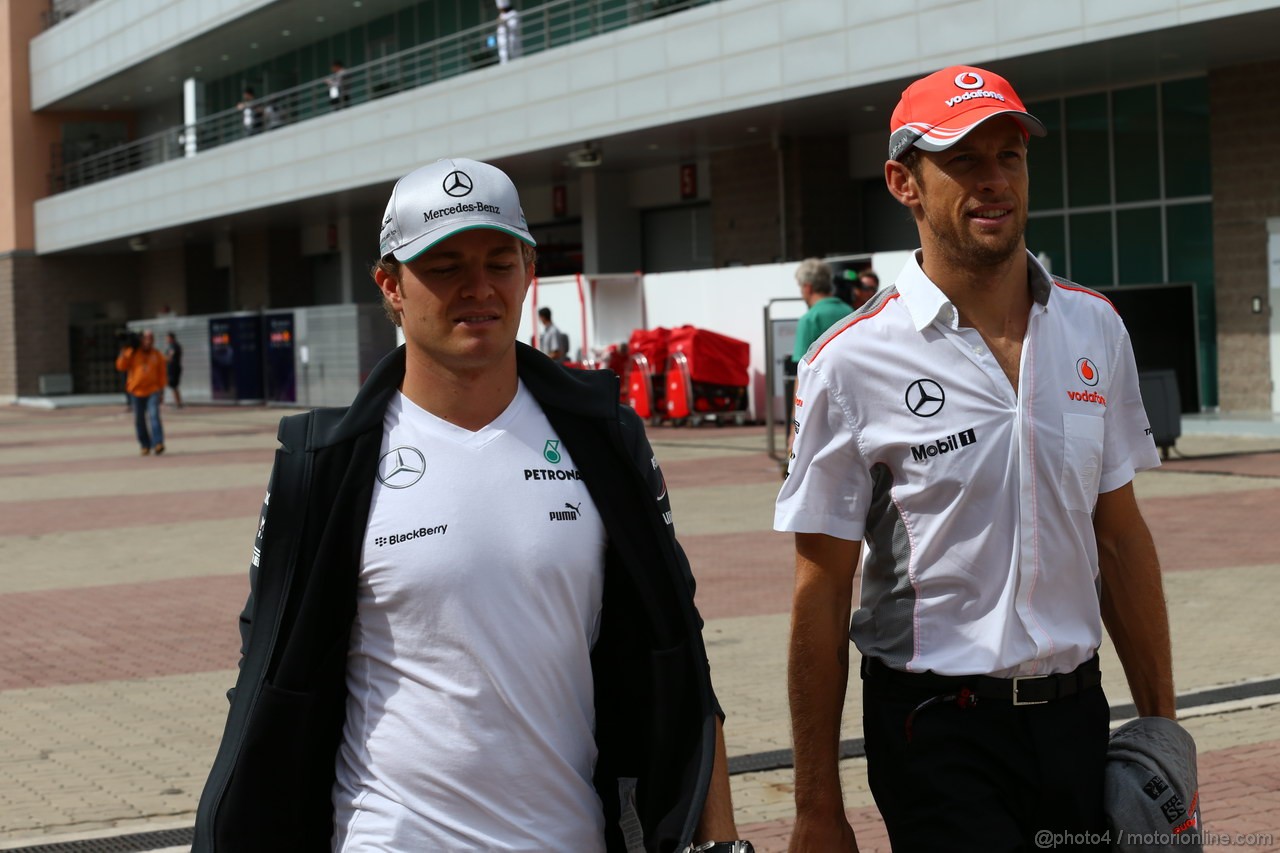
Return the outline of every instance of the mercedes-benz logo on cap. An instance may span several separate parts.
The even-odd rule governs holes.
[[[907,407],[915,415],[921,417],[931,417],[939,412],[943,407],[945,399],[945,394],[941,386],[934,380],[923,378],[915,381],[908,386],[905,397]]]
[[[984,85],[984,79],[979,75],[971,71],[966,71],[956,76],[954,82],[957,87],[968,90],[974,90],[980,88]]]
[[[415,448],[407,446],[400,446],[390,450],[379,459],[377,474],[378,481],[388,488],[399,489],[408,488],[420,480],[425,470],[425,460],[423,454]]]
[[[471,178],[464,172],[456,170],[447,175],[443,182],[443,188],[447,195],[454,197],[461,197],[465,196],[471,192],[473,188],[473,183]]]

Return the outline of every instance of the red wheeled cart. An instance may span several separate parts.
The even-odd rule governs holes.
[[[661,374],[666,363],[671,330],[661,327],[650,330],[637,329],[632,332],[628,345],[629,356],[622,384],[622,401],[633,408],[644,419],[656,422],[663,416],[665,391]]]
[[[662,411],[669,420],[696,425],[705,419],[722,423],[729,418],[739,425],[746,422],[749,354],[749,343],[693,326],[686,326],[670,331],[664,383],[665,397]]]

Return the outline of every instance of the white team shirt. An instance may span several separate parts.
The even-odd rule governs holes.
[[[476,433],[442,421],[398,393],[387,409],[379,468],[364,543],[347,669],[348,702],[334,790],[336,851],[411,850],[603,850],[604,813],[591,781],[596,760],[593,680],[589,653],[599,630],[606,540],[603,525],[573,462],[523,383],[508,409]]]
[[[776,505],[775,529],[865,541],[860,605],[852,617],[851,637],[860,651],[902,671],[1009,676],[1070,671],[1093,655],[1101,640],[1097,546],[1090,516],[1099,493],[1123,487],[1139,471],[1160,465],[1141,400],[1129,337],[1116,311],[1102,295],[1056,280],[1028,253],[1028,273],[1034,299],[1024,341],[1017,393],[975,329],[959,326],[957,310],[920,268],[918,252],[893,286],[814,343],[799,367],[793,459]]]

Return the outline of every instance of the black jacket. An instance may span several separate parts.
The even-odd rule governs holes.
[[[380,451],[384,412],[404,376],[404,348],[383,358],[348,409],[323,409],[282,419],[276,459],[255,546],[249,599],[241,616],[242,659],[223,738],[198,808],[193,851],[328,851],[333,825],[331,793],[345,710],[345,671],[360,555]],[[610,372],[567,371],[528,347],[518,343],[518,371],[578,467],[603,520],[608,539],[600,632],[592,654],[598,753],[594,782],[603,804],[609,850],[634,849],[640,832],[646,851],[680,850],[691,840],[708,789],[714,754],[715,705],[688,562],[674,536],[665,485],[637,415],[618,403],[617,378]]]

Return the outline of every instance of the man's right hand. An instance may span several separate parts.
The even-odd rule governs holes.
[[[790,853],[856,853],[858,849],[853,829],[843,813],[831,818],[821,818],[797,815],[788,849]]]
[[[797,818],[790,849],[794,851],[856,851],[853,832],[844,813],[838,766],[842,713],[848,677],[849,657],[849,633],[853,582],[862,543],[819,534],[796,533],[796,569],[788,663],[788,690],[792,724]]]

